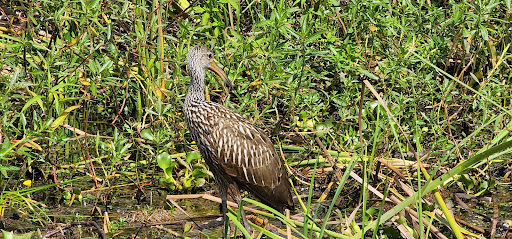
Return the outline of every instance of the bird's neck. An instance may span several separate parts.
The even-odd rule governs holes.
[[[205,73],[203,69],[199,69],[189,68],[189,72],[191,79],[187,94],[186,96],[185,103],[190,103],[194,101],[205,101],[204,88],[204,83]]]

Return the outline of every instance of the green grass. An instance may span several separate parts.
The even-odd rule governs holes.
[[[311,192],[298,211],[304,211],[308,218],[303,224],[277,215],[285,224],[296,226],[295,233],[307,238],[323,235],[363,238],[363,234],[375,238],[392,237],[400,225],[413,230],[413,224],[398,213],[406,207],[416,210],[420,218],[420,238],[434,238],[430,222],[449,237],[457,237],[446,228],[455,226],[432,214],[431,207],[444,209],[441,197],[452,197],[451,192],[493,196],[506,181],[503,174],[510,171],[510,147],[512,84],[510,44],[512,40],[511,0],[443,1],[242,1],[194,1],[184,14],[175,2],[159,1],[13,1],[0,4],[12,22],[0,21],[0,121],[0,187],[0,218],[8,215],[14,207],[27,220],[45,226],[53,223],[45,211],[57,207],[58,203],[41,208],[38,200],[25,200],[38,191],[53,191],[58,195],[64,193],[52,184],[85,176],[90,185],[60,183],[60,187],[87,190],[93,187],[110,188],[124,182],[133,183],[139,190],[172,193],[203,192],[213,180],[202,159],[197,155],[184,121],[182,110],[189,78],[186,72],[186,56],[190,47],[201,44],[211,47],[234,85],[229,95],[211,73],[207,75],[207,91],[211,100],[220,102],[242,114],[268,133],[283,150],[294,174],[296,188],[325,189],[325,173],[310,174],[311,167],[330,167],[316,137],[324,144],[338,164],[337,171],[342,177],[332,176],[335,183],[328,193],[325,214],[319,213],[318,195]],[[398,167],[406,178],[400,179],[377,160],[399,158],[414,165],[427,164],[425,172],[414,166]],[[370,192],[369,185],[389,196],[399,197],[400,202],[382,204],[383,199]],[[375,89],[375,93],[366,88],[360,110],[361,92],[364,80]],[[350,171],[358,174],[367,184],[356,184],[349,176]],[[409,196],[392,180],[399,180],[413,190]],[[341,222],[336,226],[313,222],[319,218]],[[33,190],[26,190],[23,181],[33,180]],[[351,201],[346,205],[331,203],[350,197]],[[11,31],[23,22],[25,26],[17,32]],[[424,196],[432,190],[437,200]],[[110,197],[113,201],[121,192],[115,191]],[[10,12],[20,12],[21,20]],[[350,230],[344,227],[348,217]],[[309,172],[304,178],[298,172]],[[421,204],[420,197],[429,202]],[[484,228],[490,232],[490,223]]]

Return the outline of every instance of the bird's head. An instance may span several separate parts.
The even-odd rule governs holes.
[[[189,71],[193,70],[191,69],[204,71],[206,68],[211,70],[221,77],[224,81],[229,89],[231,89],[232,85],[230,81],[225,73],[216,63],[214,59],[214,54],[208,47],[201,45],[197,45],[189,51],[187,59],[187,63]]]

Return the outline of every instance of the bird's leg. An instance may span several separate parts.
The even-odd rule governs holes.
[[[242,205],[239,203],[239,207],[242,207],[240,211],[241,211],[241,217],[243,221],[244,226],[248,233],[250,234],[252,233],[252,229],[249,224],[247,220],[247,218],[245,214],[245,210],[244,210]],[[240,202],[240,200],[238,201]]]
[[[224,222],[224,232],[223,238],[228,238],[229,233],[230,235],[229,228],[229,221],[227,215],[228,210],[227,207],[227,187],[226,183],[220,183],[220,180],[217,180],[217,181],[219,185],[219,189],[221,200],[221,205],[220,210],[223,216]]]
[[[241,201],[241,196],[240,191],[237,185],[235,184],[230,184],[231,188],[230,189],[231,195],[234,201],[239,205],[241,214],[240,216],[241,216],[243,224],[248,233],[250,234],[252,233],[252,229],[249,224],[246,217],[245,212],[242,206]]]
[[[221,211],[223,216],[224,222],[224,232],[225,232],[223,237],[226,238],[228,238],[229,233],[230,235],[229,228],[229,221],[227,215],[227,195],[225,194],[221,196]]]

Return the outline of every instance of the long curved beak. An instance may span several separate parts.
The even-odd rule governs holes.
[[[229,90],[231,90],[233,86],[232,85],[232,84],[228,78],[226,74],[215,62],[216,61],[212,61],[210,66],[209,69],[216,73],[225,83]]]

